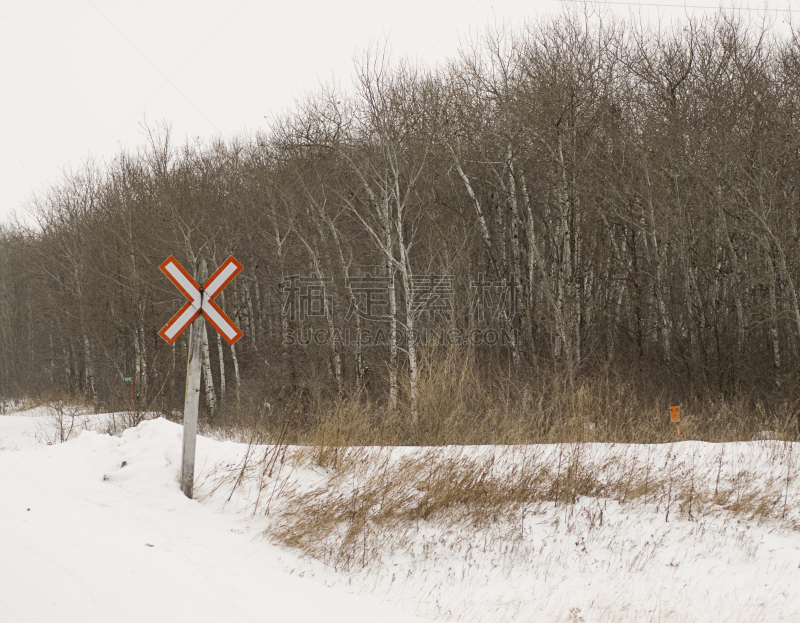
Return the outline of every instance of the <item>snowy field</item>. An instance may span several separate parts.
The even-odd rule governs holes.
[[[112,621],[381,621],[454,620],[458,621],[709,622],[800,621],[800,520],[797,445],[774,441],[725,444],[690,442],[652,446],[575,445],[514,448],[364,449],[334,457],[341,464],[363,465],[363,471],[326,468],[332,460],[308,449],[255,447],[202,437],[198,441],[196,500],[185,499],[178,487],[182,427],[162,419],[148,420],[116,437],[98,431],[108,430],[108,415],[92,415],[78,421],[68,440],[61,443],[44,408],[0,417],[0,623]],[[618,487],[565,503],[527,502],[479,521],[467,511],[399,521],[389,533],[368,516],[359,532],[345,522],[299,541],[314,558],[286,545],[296,527],[299,535],[330,507],[352,500],[354,511],[369,483],[384,482],[383,496],[401,496],[405,502],[431,495],[411,475],[421,465],[436,464],[429,481],[452,465],[491,465],[485,480],[513,481],[528,465],[579,465],[566,459],[579,455],[582,468],[599,471],[607,481],[636,473],[660,484],[633,495]],[[396,482],[406,471],[410,476],[406,488]],[[368,508],[391,505],[387,497]]]

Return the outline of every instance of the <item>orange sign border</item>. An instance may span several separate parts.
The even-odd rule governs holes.
[[[170,340],[166,335],[167,330],[176,323],[185,312],[192,307],[192,295],[178,282],[173,277],[167,270],[168,264],[173,263],[188,281],[197,289],[202,290],[197,282],[172,255],[159,265],[160,269],[184,296],[189,299],[157,334],[170,345],[174,343],[201,313],[228,344],[232,345],[243,336],[243,332],[239,329],[213,300],[243,269],[243,265],[232,256],[228,257],[203,285],[203,290],[223,271],[232,263],[236,268],[232,274],[226,279],[212,296],[205,301],[236,331],[234,337],[229,339],[217,324],[201,309],[197,310],[190,320],[186,322],[184,327]]]

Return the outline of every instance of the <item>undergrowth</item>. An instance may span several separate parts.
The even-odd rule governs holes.
[[[451,548],[469,548],[476,535],[489,533],[504,553],[498,559],[512,561],[523,545],[525,519],[538,517],[590,531],[600,528],[611,512],[641,511],[664,519],[697,522],[713,519],[769,523],[780,529],[800,529],[797,478],[798,402],[786,399],[767,401],[743,394],[687,396],[679,400],[608,365],[575,379],[549,368],[527,378],[482,374],[475,361],[452,352],[425,360],[418,383],[416,419],[405,400],[394,411],[364,396],[289,396],[281,407],[257,405],[231,410],[205,425],[218,435],[248,443],[246,457],[239,463],[219,466],[212,475],[213,487],[246,490],[253,514],[270,515],[267,537],[338,569],[379,568],[398,551],[410,554],[419,545],[420,531],[430,530]],[[761,463],[750,464],[731,454],[731,445],[700,452],[691,444],[661,444],[693,440],[717,442],[749,441],[758,445]],[[681,437],[669,416],[669,406],[681,404]],[[297,476],[303,471],[314,474],[310,479]]]
[[[339,569],[378,568],[396,553],[412,551],[421,528],[432,529],[452,547],[473,539],[475,534],[489,529],[511,558],[524,533],[525,517],[548,517],[592,531],[603,526],[611,507],[616,513],[637,510],[671,521],[678,519],[695,522],[712,518],[772,524],[777,529],[800,530],[797,449],[789,442],[762,441],[747,461],[728,446],[720,446],[709,462],[709,453],[690,446],[646,446],[582,443],[484,448],[401,448],[314,446],[250,446],[242,462],[216,469],[213,488],[247,488],[253,514],[269,514],[268,538]],[[311,470],[311,478],[297,477],[304,470]]]
[[[662,443],[678,439],[676,426],[669,421],[670,405],[681,405],[680,439],[714,441],[738,441],[759,438],[800,441],[800,396],[759,394],[744,392],[715,392],[709,389],[681,392],[665,390],[666,384],[636,378],[607,362],[579,375],[569,375],[553,366],[521,371],[488,369],[462,351],[455,349],[448,352],[426,353],[418,377],[416,410],[411,409],[408,386],[400,388],[401,399],[393,410],[364,391],[349,395],[331,395],[309,383],[306,387],[285,395],[266,398],[254,390],[244,393],[239,403],[230,403],[217,414],[203,422],[206,431],[228,438],[248,441],[255,433],[262,442],[274,442],[280,436],[292,444],[350,446],[517,444],[593,441],[627,443]]]

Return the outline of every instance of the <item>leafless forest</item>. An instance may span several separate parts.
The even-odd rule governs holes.
[[[187,337],[168,347],[156,334],[185,301],[157,267],[170,254],[190,269],[203,256],[212,271],[230,254],[245,268],[217,300],[245,335],[231,348],[209,328],[204,347],[204,408],[207,422],[260,421],[272,430],[377,439],[365,430],[391,430],[395,442],[550,440],[568,429],[627,439],[644,420],[656,439],[670,435],[668,404],[685,404],[687,434],[709,439],[772,427],[797,437],[800,370],[800,31],[783,35],[730,13],[660,29],[566,13],[562,18],[488,32],[465,46],[448,65],[432,69],[393,59],[375,48],[359,59],[357,84],[322,89],[272,121],[268,132],[205,143],[172,143],[167,128],[152,129],[146,146],[102,164],[89,163],[31,202],[37,226],[5,225],[0,232],[0,391],[5,398],[73,396],[101,408],[130,408],[132,376],[134,410],[172,413],[182,407]]]

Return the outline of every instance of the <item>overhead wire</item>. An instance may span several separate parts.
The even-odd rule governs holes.
[[[748,7],[726,6],[719,4],[715,6],[711,5],[685,4],[670,4],[658,2],[638,2],[622,0],[559,0],[562,2],[576,4],[620,5],[633,6],[643,8],[663,8],[694,9],[735,11],[781,13],[800,13],[800,9],[784,8],[786,9],[764,7],[762,8]]]

